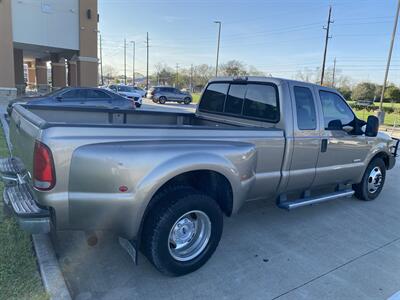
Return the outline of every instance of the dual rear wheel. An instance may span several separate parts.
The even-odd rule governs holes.
[[[190,187],[180,186],[173,186],[161,192],[153,199],[157,204],[152,209],[144,224],[142,246],[142,251],[154,266],[160,271],[165,274],[176,276],[187,274],[196,270],[206,263],[214,252],[221,238],[223,227],[223,216],[220,208],[216,201],[207,195]]]

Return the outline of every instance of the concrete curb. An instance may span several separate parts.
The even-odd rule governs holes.
[[[48,234],[33,234],[32,237],[33,244],[36,255],[43,284],[46,291],[49,295],[50,299],[59,300],[70,300],[72,299],[61,271],[50,238]],[[0,110],[0,119],[6,139],[7,145],[11,154],[11,143],[9,137],[9,126],[4,116],[4,112]]]

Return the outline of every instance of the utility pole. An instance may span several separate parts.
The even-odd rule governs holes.
[[[220,43],[221,27],[221,21],[214,21],[214,23],[218,24],[219,27],[218,32],[217,48],[216,63],[216,70],[215,75],[217,78],[218,74],[219,57]]]
[[[176,67],[176,72],[175,87],[177,88],[178,87],[178,83],[179,69],[179,65],[177,62]]]
[[[103,69],[102,51],[102,39],[101,34],[99,35],[100,41],[100,66],[101,82],[102,87],[104,84]]]
[[[124,83],[126,86],[127,82],[126,67],[126,39],[124,39]]]
[[[321,79],[320,84],[323,85],[324,77],[325,70],[326,58],[328,43],[329,38],[331,38],[329,35],[330,28],[330,24],[334,22],[331,19],[331,14],[332,8],[330,5],[329,9],[329,13],[328,15],[327,26],[322,28],[326,31],[325,44],[323,60],[321,75]]]
[[[386,88],[388,75],[390,66],[392,53],[396,34],[400,10],[400,0],[398,2],[398,3],[396,15],[392,34],[387,63],[384,79],[381,96],[380,100],[380,104],[378,113],[378,117],[381,125],[384,123],[385,114],[383,110],[383,102],[385,90]]]
[[[193,64],[191,64],[190,75],[190,92],[193,93]]]
[[[132,61],[132,84],[133,88],[135,85],[135,41],[131,41],[132,45],[133,45],[133,49],[131,50],[133,50]]]
[[[150,89],[149,88],[149,35],[147,31],[146,45],[147,51],[147,59],[146,76],[146,90]]]
[[[335,85],[335,79],[336,65],[336,56],[334,59],[333,73],[332,78],[332,87],[336,86]]]

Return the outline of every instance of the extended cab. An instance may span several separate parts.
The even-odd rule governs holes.
[[[74,108],[43,106],[16,105],[11,116],[10,130],[13,158],[2,160],[0,168],[6,185],[4,200],[14,211],[22,226],[31,232],[48,231],[52,222],[58,230],[112,230],[118,234],[122,245],[135,255],[137,249],[141,249],[158,270],[166,274],[181,275],[196,270],[208,260],[220,241],[223,225],[223,215],[233,216],[247,200],[274,199],[279,207],[290,210],[302,206],[354,195],[361,200],[373,200],[379,195],[385,182],[386,172],[394,166],[399,142],[382,133],[378,133],[378,119],[370,115],[367,123],[358,119],[341,95],[333,89],[303,82],[267,77],[241,78],[218,78],[210,81],[205,88],[195,113],[185,113]]]

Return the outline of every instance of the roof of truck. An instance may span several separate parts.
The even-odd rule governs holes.
[[[279,85],[284,82],[288,82],[300,84],[304,85],[305,84],[310,86],[314,86],[320,88],[333,91],[334,89],[332,88],[313,83],[295,80],[282,78],[265,76],[237,76],[235,77],[217,77],[213,78],[208,82],[229,81],[246,81],[267,82],[274,83],[278,85]]]

